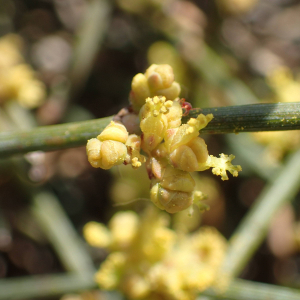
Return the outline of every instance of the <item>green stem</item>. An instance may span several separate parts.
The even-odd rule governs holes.
[[[56,150],[80,146],[85,144],[87,140],[98,135],[109,123],[112,117],[105,118],[80,122],[68,123],[60,125],[55,125],[40,127],[27,131],[21,131],[1,133],[0,136],[0,157],[5,157],[11,155],[11,154],[22,153],[39,150],[46,151]]]
[[[209,123],[207,127],[201,130],[201,133],[219,134],[224,133],[231,133],[261,131],[296,130],[300,129],[300,103],[277,103],[273,104],[259,104],[201,109],[196,109],[191,111],[188,117],[185,117],[183,121],[187,121],[189,117],[196,117],[200,113],[206,114],[213,113],[214,119]],[[87,140],[98,135],[109,123],[112,119],[112,117],[105,118],[80,122],[40,127],[32,130],[0,133],[0,157],[2,158],[13,154],[22,153],[39,150],[46,151],[57,150],[85,145]]]
[[[281,299],[290,300],[296,300],[300,299],[300,290],[292,289],[290,288],[261,283],[248,281],[239,279],[235,279],[230,285],[226,292],[220,295],[211,290],[203,292],[203,295],[208,296],[213,296],[214,299],[249,300],[254,300],[252,299],[261,300],[271,299],[274,300],[283,300]]]
[[[225,274],[229,277],[234,277],[239,275],[253,254],[257,249],[265,237],[267,231],[271,220],[280,207],[294,198],[299,189],[300,175],[300,149],[296,152],[291,154],[285,166],[280,172],[275,180],[271,180],[268,186],[263,191],[247,215],[242,221],[231,238],[230,238],[228,251],[221,269],[220,276]]]
[[[214,108],[196,109],[190,112],[189,117],[195,117],[200,113],[207,114],[211,112],[214,116],[213,120],[208,124],[206,128],[202,129],[200,133],[219,134],[230,133],[247,132],[270,131],[291,130],[300,129],[300,103],[270,103],[266,104],[257,104],[233,106]]]

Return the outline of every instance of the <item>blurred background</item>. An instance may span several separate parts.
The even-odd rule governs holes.
[[[182,85],[181,97],[192,103],[193,107],[207,107],[249,104],[263,102],[291,102],[300,101],[300,0],[208,0],[189,1],[167,0],[112,0],[0,0],[0,130],[5,131],[105,117],[115,114],[123,107],[127,106],[132,77],[145,71],[150,64],[168,63],[173,67],[176,81]],[[61,212],[81,238],[83,225],[92,220],[106,223],[116,211],[130,209],[141,212],[149,199],[149,183],[145,170],[134,170],[123,166],[107,171],[92,168],[87,161],[84,147],[70,149],[46,153],[37,152],[0,161],[0,278],[10,279],[35,275],[63,273],[67,271],[63,245],[60,253],[48,225],[41,225],[44,207],[36,207],[36,195],[46,191],[52,200],[63,208]],[[282,167],[287,156],[299,147],[300,135],[297,131],[216,136],[204,136],[211,154],[232,153],[236,156],[234,163],[242,165],[243,170],[238,177],[224,182],[207,171],[194,176],[200,190],[209,196],[206,203],[212,208],[202,215],[196,214],[191,231],[202,225],[214,226],[228,239],[265,186]],[[300,286],[300,250],[299,194],[295,200],[281,209],[272,222],[266,239],[240,277],[250,280],[294,287]],[[83,245],[97,267],[105,257],[105,252]],[[61,222],[53,218],[54,227]],[[61,299],[57,296],[50,299]]]

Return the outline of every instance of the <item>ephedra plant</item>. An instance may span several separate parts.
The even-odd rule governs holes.
[[[195,299],[199,293],[210,295],[220,294],[237,296],[243,283],[232,282],[232,278],[238,274],[261,241],[270,220],[277,209],[294,195],[300,173],[294,171],[292,178],[290,170],[299,165],[298,152],[293,156],[278,178],[267,190],[245,220],[237,230],[233,239],[228,243],[214,228],[204,227],[190,234],[187,223],[170,229],[170,215],[182,212],[187,216],[193,214],[193,205],[203,211],[207,209],[202,192],[197,190],[191,172],[202,171],[212,168],[213,174],[221,176],[222,181],[228,179],[227,171],[236,177],[242,167],[232,165],[233,155],[220,154],[220,158],[209,155],[206,143],[199,135],[199,131],[213,133],[237,132],[284,129],[297,129],[299,125],[298,103],[290,104],[268,104],[206,109],[193,109],[187,101],[179,98],[180,86],[174,79],[173,71],[169,65],[151,65],[144,74],[140,73],[133,78],[129,105],[112,118],[38,128],[30,131],[1,135],[1,156],[35,150],[50,150],[81,145],[87,141],[87,159],[93,167],[107,170],[123,163],[129,168],[138,169],[145,163],[147,174],[150,180],[148,208],[139,216],[133,211],[119,212],[112,217],[107,227],[103,224],[95,222],[87,223],[84,229],[84,235],[90,246],[104,248],[110,253],[94,277],[101,290],[119,290],[130,299]],[[294,299],[295,291],[285,291],[290,299]],[[289,182],[284,187],[281,182]],[[216,290],[206,290],[212,286]],[[278,294],[285,293],[279,289]]]

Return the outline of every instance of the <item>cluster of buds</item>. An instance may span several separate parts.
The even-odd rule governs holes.
[[[113,122],[95,139],[89,140],[87,146],[88,159],[92,166],[108,169],[115,165],[131,163],[134,168],[139,167],[145,160],[148,174],[151,181],[151,200],[157,207],[170,213],[175,213],[190,207],[193,203],[201,207],[202,193],[195,190],[195,183],[189,172],[201,171],[211,168],[213,173],[221,176],[222,180],[228,180],[227,171],[237,177],[241,167],[232,165],[231,162],[234,156],[221,154],[219,158],[209,155],[205,141],[199,137],[199,131],[206,126],[213,118],[212,114],[205,115],[201,114],[196,118],[192,118],[185,124],[181,124],[183,108],[189,108],[190,104],[178,98],[180,91],[180,85],[174,81],[174,75],[171,67],[167,65],[151,65],[144,74],[138,74],[133,78],[130,99],[133,111],[139,114],[141,137],[134,135],[129,135],[125,127],[121,124]],[[147,160],[140,154],[140,150],[147,154]]]

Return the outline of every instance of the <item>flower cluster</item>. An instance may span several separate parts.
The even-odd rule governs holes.
[[[196,299],[197,294],[211,286],[218,286],[217,277],[219,267],[223,260],[226,249],[226,241],[214,228],[204,227],[191,234],[180,234],[168,228],[169,217],[150,206],[141,219],[133,211],[119,212],[113,216],[107,227],[102,224],[94,222],[87,223],[83,230],[87,242],[94,247],[105,247],[110,253],[94,277],[101,289],[108,290],[117,289],[124,293],[128,299],[171,299],[175,300]]]
[[[34,108],[42,104],[45,98],[45,88],[42,82],[36,79],[33,69],[28,65],[24,63],[21,51],[22,40],[18,35],[10,34],[0,38],[0,102],[13,99],[18,101],[23,106],[27,108]]]
[[[133,78],[130,99],[133,110],[139,114],[141,137],[133,134],[129,135],[124,125],[113,122],[95,139],[88,140],[87,151],[88,159],[92,166],[107,169],[123,163],[130,164],[135,168],[140,166],[146,160],[146,166],[151,183],[150,199],[157,207],[170,213],[175,213],[190,207],[193,203],[201,207],[202,193],[195,190],[195,183],[189,172],[200,171],[212,168],[213,174],[220,175],[223,181],[228,179],[226,171],[230,172],[233,176],[237,176],[242,167],[232,165],[231,162],[234,156],[221,154],[219,158],[209,155],[205,141],[199,137],[199,131],[206,126],[213,118],[212,114],[205,115],[201,114],[196,118],[191,118],[186,124],[182,124],[183,107],[189,109],[190,104],[178,98],[180,91],[180,85],[174,81],[174,75],[172,69],[169,65],[151,65],[144,74],[138,74]],[[140,153],[140,149],[148,156],[147,160]]]

